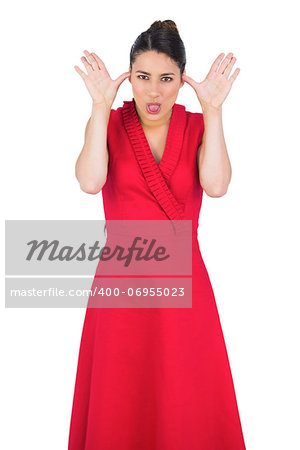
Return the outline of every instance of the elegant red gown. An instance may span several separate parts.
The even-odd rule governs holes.
[[[212,286],[199,247],[197,236],[198,221],[202,200],[203,190],[199,182],[196,156],[204,131],[203,114],[188,112],[183,105],[174,103],[165,148],[160,164],[155,161],[137,114],[134,99],[124,102],[123,106],[111,111],[108,127],[107,138],[110,157],[106,182],[102,189],[105,218],[109,220],[192,220],[192,308],[87,308],[81,339],[75,385],[68,446],[68,450],[244,450],[245,446],[233,381],[225,343]]]

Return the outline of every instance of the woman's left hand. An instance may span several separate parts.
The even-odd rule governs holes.
[[[197,82],[192,78],[184,74],[182,75],[182,79],[193,87],[197,95],[199,101],[203,109],[206,107],[211,107],[217,109],[221,109],[223,103],[230,91],[232,85],[241,70],[238,67],[228,79],[232,68],[236,60],[231,51],[220,65],[220,63],[225,55],[223,52],[216,59],[212,65],[205,79],[201,82]]]

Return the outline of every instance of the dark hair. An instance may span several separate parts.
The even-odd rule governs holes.
[[[152,25],[138,36],[131,48],[130,55],[130,69],[135,61],[136,57],[140,54],[147,51],[153,50],[159,53],[164,53],[170,57],[178,66],[182,76],[186,63],[186,54],[184,45],[174,21],[170,20],[159,21],[152,22]]]

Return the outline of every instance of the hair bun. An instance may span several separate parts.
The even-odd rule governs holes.
[[[170,20],[166,20],[162,21],[158,20],[158,21],[153,22],[149,29],[150,30],[166,29],[175,31],[176,32],[179,34],[179,32],[176,25],[174,21]]]

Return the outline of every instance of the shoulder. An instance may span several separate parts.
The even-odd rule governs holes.
[[[123,107],[119,106],[121,107],[115,108],[111,108],[109,120],[111,122],[119,120],[121,118],[122,110]]]
[[[132,107],[133,101],[123,100],[123,105],[116,108],[111,108],[109,120],[109,124],[108,122],[109,127],[114,126],[112,125],[119,126],[124,124],[123,122],[124,114],[128,114],[129,111],[132,112]]]
[[[186,109],[187,108],[183,105],[178,105],[183,108],[184,108],[186,116],[187,124],[189,126],[193,128],[196,127],[202,130],[204,127],[203,113],[199,112],[192,112]]]
[[[186,131],[188,135],[193,137],[193,139],[196,139],[196,145],[199,146],[202,140],[203,135],[204,131],[204,126],[203,113],[199,112],[194,112],[187,110],[185,106],[183,105],[179,105],[181,109],[185,111],[186,121]]]
[[[122,106],[115,108],[111,108],[110,114],[107,127],[107,137],[109,138],[113,138],[118,134],[121,127],[123,127]]]
[[[183,105],[179,105],[185,109],[186,116],[188,124],[192,126],[202,125],[203,123],[203,113],[197,112],[192,112],[186,109],[187,108]]]
[[[187,109],[186,110],[186,106],[181,104],[175,103],[177,107],[178,110],[185,115],[186,119],[186,125],[189,126],[193,127],[194,126],[202,126],[203,124],[203,113],[199,112],[192,112]]]

